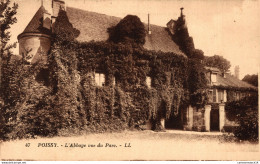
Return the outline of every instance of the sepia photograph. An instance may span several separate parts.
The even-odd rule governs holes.
[[[258,75],[260,68],[260,0],[0,0],[0,134],[0,161],[62,161],[259,161],[259,80]]]

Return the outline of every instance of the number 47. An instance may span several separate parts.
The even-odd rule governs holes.
[[[26,147],[30,147],[30,143],[26,143],[25,145]]]

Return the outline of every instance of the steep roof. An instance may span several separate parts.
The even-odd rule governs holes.
[[[48,13],[42,5],[35,14],[29,23],[26,27],[24,31],[19,35],[21,35],[25,33],[38,33],[45,34],[49,35],[51,32],[51,31],[43,27],[42,22],[43,22],[44,14],[44,13]]]
[[[67,7],[66,11],[69,18],[69,20],[73,25],[75,29],[76,27],[79,31],[80,29],[80,34],[78,38],[76,39],[79,41],[92,41],[90,40],[99,41],[105,41],[109,38],[108,34],[107,29],[111,27],[116,25],[122,19],[117,17],[116,17],[88,11],[78,9],[70,7]],[[179,49],[178,45],[172,40],[166,28],[160,26],[153,25],[149,26],[151,27],[152,34],[146,36],[146,41],[144,47],[145,48],[149,50],[161,51],[166,52],[173,52],[180,55],[184,55],[185,56],[183,52]],[[147,25],[145,24],[146,29],[147,29]]]
[[[218,74],[217,75],[217,84],[216,82],[215,86],[228,87],[244,89],[248,89],[257,90],[257,87],[254,86],[235,77],[229,74],[226,74],[224,78],[222,75]]]
[[[257,87],[254,86],[235,77],[235,76],[228,74],[230,73],[225,73],[225,78],[219,69],[215,67],[205,67],[205,69],[209,72],[216,74],[216,82],[212,83],[211,82],[211,86],[219,88],[233,88],[242,89],[257,90]],[[209,77],[208,77],[209,79],[211,78]],[[210,75],[209,73],[208,75]]]

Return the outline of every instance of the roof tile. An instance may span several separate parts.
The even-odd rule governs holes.
[[[41,6],[36,13],[23,32],[24,33],[40,33],[49,35],[52,32],[48,29],[44,28],[42,24],[43,20],[44,13],[48,13],[43,6]]]
[[[76,39],[79,41],[92,41],[90,40],[99,41],[105,41],[107,40],[109,36],[107,30],[109,28],[118,24],[121,19],[121,18],[116,17],[88,11],[83,10],[69,7],[67,7],[67,14],[71,23],[72,23],[74,28],[76,28],[80,30],[80,34],[78,38]],[[166,28],[166,27],[157,26],[155,25],[151,25],[151,28],[152,34],[147,34],[146,39],[146,43],[144,44],[144,48],[151,50],[167,52],[173,52],[177,54],[185,56],[183,52],[179,49],[178,45],[172,40],[170,35]],[[146,30],[147,28],[147,24],[145,24]]]

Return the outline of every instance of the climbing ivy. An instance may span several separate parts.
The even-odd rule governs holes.
[[[78,42],[75,38],[79,35],[79,31],[70,24],[65,12],[60,12],[54,26],[54,31],[53,38],[47,64],[41,67],[37,66],[37,71],[27,72],[29,75],[22,82],[27,85],[23,87],[25,100],[20,100],[18,96],[15,100],[14,106],[19,106],[19,112],[14,115],[15,120],[10,123],[13,125],[20,125],[15,128],[9,129],[10,135],[15,134],[18,138],[41,136],[49,136],[73,134],[78,134],[84,132],[95,132],[114,131],[135,128],[139,129],[149,121],[152,120],[156,130],[162,130],[160,123],[161,118],[167,119],[177,115],[189,105],[203,107],[207,100],[205,93],[205,76],[203,66],[198,59],[187,58],[187,57],[170,52],[153,51],[142,48],[142,40],[137,44],[121,42],[112,42],[108,41],[100,42]],[[94,77],[95,72],[102,73],[105,75],[105,86],[96,86]],[[37,81],[37,75],[43,70],[47,73],[47,82]],[[146,84],[146,80],[147,76],[151,77],[151,88]],[[28,87],[27,83],[33,84],[33,87]],[[29,99],[31,95],[34,99]],[[66,27],[59,27],[65,25]]]
[[[51,78],[53,90],[55,94],[64,92],[66,85],[69,89],[65,91],[72,99],[77,108],[72,107],[75,120],[71,123],[78,124],[79,115],[85,119],[80,126],[86,125],[86,129],[93,131],[116,130],[127,128],[136,128],[146,123],[147,120],[153,120],[156,126],[162,117],[168,119],[172,116],[178,115],[179,111],[184,109],[189,105],[203,107],[207,100],[205,92],[206,80],[203,66],[198,59],[192,59],[170,52],[153,51],[145,49],[140,45],[123,41],[118,42],[111,40],[104,42],[78,42],[74,39],[69,42],[66,34],[62,39],[54,40],[55,47],[51,48],[53,53],[59,53],[63,55],[54,55],[50,60],[50,67],[56,66],[50,70],[54,70]],[[100,87],[95,84],[94,77],[95,72],[106,74],[105,86]],[[116,27],[123,31],[124,24],[128,22],[128,18],[124,18]],[[71,32],[67,34],[78,34],[76,30],[68,23],[68,27],[64,32],[71,28]],[[60,37],[64,28],[59,28],[57,21],[56,34]],[[152,77],[151,88],[146,84],[146,76]],[[69,79],[73,80],[77,74],[79,80],[77,84]],[[127,27],[130,31],[138,27]],[[141,39],[144,37],[131,38],[134,39]],[[129,16],[132,19],[139,20]],[[139,25],[138,28],[144,28]],[[68,35],[72,37],[77,35]],[[68,19],[60,19],[65,21]],[[62,76],[58,76],[61,72]]]

